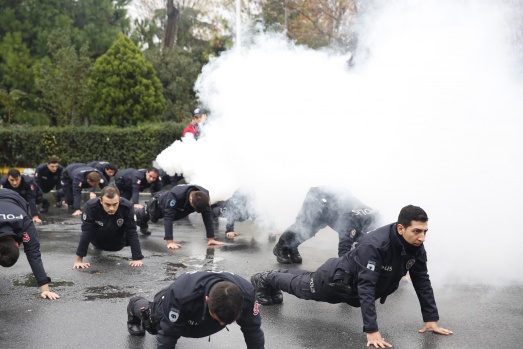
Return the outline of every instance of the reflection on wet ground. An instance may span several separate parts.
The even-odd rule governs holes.
[[[105,285],[107,286],[93,287],[87,287],[84,293],[85,300],[90,301],[100,299],[106,299],[123,298],[127,299],[135,294],[129,293],[131,292],[122,291],[120,287],[111,285]]]

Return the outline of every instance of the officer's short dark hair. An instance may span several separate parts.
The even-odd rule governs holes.
[[[110,199],[114,198],[116,195],[120,196],[120,194],[119,189],[115,186],[110,185],[105,187],[101,190],[101,197],[105,197],[104,196]]]
[[[104,170],[110,170],[115,171],[115,175],[118,170],[118,169],[117,165],[116,165],[112,163],[107,163],[104,168]]]
[[[243,293],[237,285],[228,281],[220,281],[212,286],[208,298],[209,296],[208,302],[209,310],[213,312],[218,318],[222,322],[229,324],[237,320],[241,315],[244,300]]]
[[[5,237],[0,239],[0,265],[4,267],[10,267],[14,265],[17,261],[20,253],[19,249],[16,245],[14,240],[10,238]]]
[[[209,196],[205,193],[201,191],[194,191],[189,195],[193,195],[192,200],[192,205],[194,208],[196,212],[200,213],[207,209],[209,206]]]
[[[55,164],[59,163],[59,159],[56,157],[54,156],[49,158],[47,163],[50,164]]]
[[[405,229],[406,228],[411,225],[412,221],[428,222],[428,217],[425,211],[421,208],[417,206],[409,205],[402,208],[399,214],[397,223],[402,225]]]
[[[91,171],[87,176],[87,180],[90,182],[100,182],[101,178],[98,172],[94,171]]]
[[[7,175],[8,177],[11,176],[12,178],[16,178],[20,177],[21,174],[20,171],[14,168],[12,168],[8,171]]]
[[[159,177],[159,171],[158,169],[154,167],[149,167],[151,168],[146,169],[146,172],[153,172],[157,174]]]

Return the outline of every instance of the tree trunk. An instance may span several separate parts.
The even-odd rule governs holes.
[[[167,22],[165,31],[164,44],[164,48],[172,48],[175,42],[176,30],[177,23],[179,14],[179,10],[174,6],[173,0],[167,0]]]

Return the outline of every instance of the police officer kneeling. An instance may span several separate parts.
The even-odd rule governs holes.
[[[156,294],[152,303],[142,297],[135,297],[131,298],[127,308],[128,320],[128,330],[131,335],[141,336],[145,334],[146,329],[150,334],[157,335],[158,349],[175,348],[179,337],[199,338],[209,336],[223,329],[234,321],[240,326],[248,349],[264,349],[264,336],[261,326],[261,317],[255,297],[255,289],[248,281],[237,275],[226,272],[218,272],[200,271],[180,275],[172,285]]]
[[[390,224],[363,235],[358,246],[342,257],[329,259],[314,272],[294,269],[258,273],[252,276],[251,281],[257,290],[257,299],[262,304],[282,303],[273,299],[277,291],[282,290],[299,298],[334,303],[346,303],[355,307],[361,307],[363,322],[363,331],[367,333],[367,346],[383,347],[393,347],[382,338],[378,329],[375,300],[381,298],[379,303],[384,304],[386,297],[398,289],[400,280],[409,272],[414,288],[418,296],[425,325],[419,332],[431,331],[447,335],[453,332],[438,326],[439,316],[427,269],[427,258],[423,244],[428,228],[428,218],[424,210],[416,206],[408,205],[400,211],[397,223]]]

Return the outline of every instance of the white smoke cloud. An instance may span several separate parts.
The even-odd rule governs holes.
[[[407,1],[389,1],[364,14],[358,22],[359,45],[352,70],[347,67],[347,56],[315,51],[294,44],[280,36],[260,34],[240,50],[231,50],[205,66],[196,86],[201,102],[211,111],[203,139],[175,143],[159,155],[157,161],[168,172],[182,172],[191,181],[209,189],[213,200],[226,199],[240,185],[255,187],[259,206],[283,229],[293,222],[308,188],[315,185],[338,184],[348,188],[365,203],[380,210],[388,221],[393,222],[402,206],[413,204],[423,207],[430,216],[427,245],[432,278],[441,282],[523,283],[523,254],[519,252],[522,230],[516,223],[523,206],[522,122],[523,113],[522,82],[517,72],[522,69],[511,46],[515,24],[510,21],[510,7],[483,1],[411,0]]]

